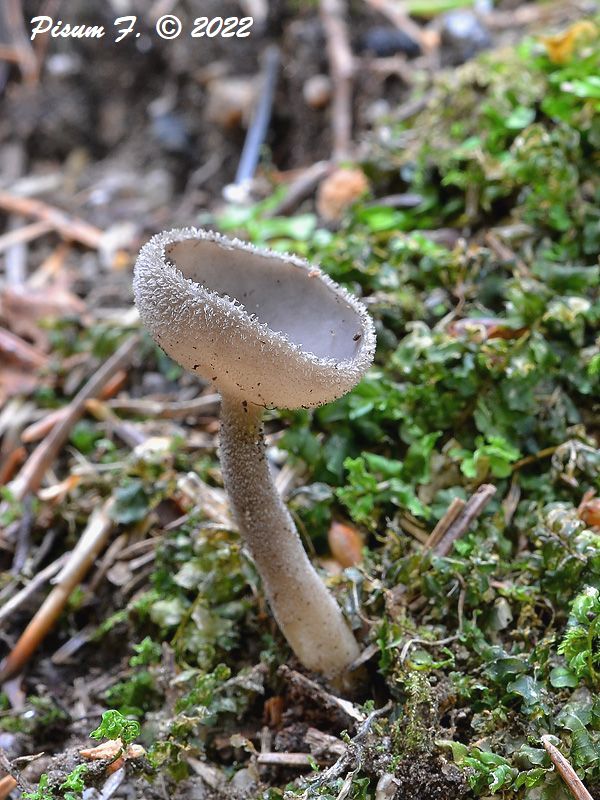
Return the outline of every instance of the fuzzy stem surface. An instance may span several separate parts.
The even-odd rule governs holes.
[[[263,409],[234,396],[223,396],[221,412],[220,457],[224,483],[232,504],[232,510],[241,534],[248,546],[262,580],[269,604],[279,626],[296,655],[306,667],[330,677],[339,676],[360,653],[359,647],[336,602],[308,559],[294,523],[275,486],[266,456],[262,420]]]

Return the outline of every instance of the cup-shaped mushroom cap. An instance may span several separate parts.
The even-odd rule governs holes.
[[[348,392],[358,382],[371,363],[375,348],[374,326],[364,306],[317,268],[298,258],[264,249],[208,231],[190,228],[159,233],[140,250],[135,269],[134,294],[142,321],[165,352],[185,368],[214,383],[219,391],[239,395],[243,400],[263,406],[287,408],[310,407],[326,403]]]

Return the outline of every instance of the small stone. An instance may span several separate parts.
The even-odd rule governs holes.
[[[421,49],[419,43],[413,40],[406,32],[399,28],[383,26],[377,26],[369,29],[362,37],[360,43],[360,50],[370,52],[379,57],[389,57],[401,53],[411,58],[415,58],[421,54]]]
[[[81,70],[81,60],[78,55],[71,53],[54,53],[49,55],[46,59],[44,67],[46,72],[56,77],[63,78],[78,74]]]
[[[443,19],[442,36],[442,43],[451,49],[450,62],[454,64],[459,64],[472,58],[479,52],[490,47],[493,41],[487,29],[476,15],[468,10],[456,10],[446,14]]]
[[[242,795],[249,795],[250,792],[253,792],[257,785],[255,777],[250,769],[243,768],[235,773],[230,783],[231,788]]]
[[[226,77],[212,80],[208,87],[208,101],[206,113],[209,120],[224,128],[232,128],[247,124],[250,118],[256,100],[257,86],[255,78],[237,77]]]
[[[303,86],[303,96],[306,103],[309,107],[316,109],[322,109],[330,103],[332,87],[330,78],[326,75],[318,74],[307,79]]]
[[[169,171],[160,167],[148,171],[143,177],[141,187],[141,193],[144,197],[149,209],[155,209],[168,204],[172,199],[174,192],[174,186],[173,177]]]
[[[377,98],[367,106],[364,113],[364,117],[367,123],[371,125],[377,125],[382,122],[380,121],[391,114],[391,105],[385,98]]]
[[[379,779],[376,787],[375,796],[375,800],[391,800],[396,796],[396,792],[399,784],[393,774],[387,773],[383,773]]]
[[[151,130],[154,137],[163,150],[170,153],[179,154],[184,154],[189,152],[191,145],[190,138],[185,124],[181,116],[173,112],[167,112],[155,116],[152,120]]]

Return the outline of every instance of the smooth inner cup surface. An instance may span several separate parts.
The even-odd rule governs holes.
[[[319,277],[319,273],[277,257],[227,247],[209,240],[190,239],[169,244],[166,249],[166,256],[186,277],[220,296],[226,295],[242,304],[249,315],[253,315],[272,330],[283,334],[293,343],[320,358],[343,361],[353,359],[360,346],[362,327],[359,315],[350,305]]]

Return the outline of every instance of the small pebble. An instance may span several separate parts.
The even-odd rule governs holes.
[[[183,154],[190,151],[191,144],[188,132],[185,123],[180,115],[172,112],[166,112],[153,117],[151,126],[152,134],[163,150],[170,153],[177,154]]]
[[[442,36],[442,43],[451,50],[450,59],[451,64],[459,64],[472,58],[479,52],[492,46],[492,40],[488,30],[477,16],[468,10],[456,10],[446,14],[443,19]]]
[[[366,108],[364,114],[365,119],[368,124],[375,125],[381,123],[381,120],[391,114],[391,105],[385,98],[378,98],[369,104]]]
[[[303,86],[303,96],[306,103],[309,107],[316,109],[321,109],[327,106],[330,101],[332,88],[330,78],[322,74],[318,74],[307,79]]]
[[[44,67],[47,73],[57,77],[62,78],[77,74],[81,71],[81,59],[76,54],[62,53],[54,53],[47,56]]]
[[[208,102],[206,113],[209,120],[224,128],[233,128],[248,123],[255,103],[257,91],[257,83],[254,77],[228,77],[212,80],[208,87]]]
[[[231,780],[231,788],[240,793],[248,793],[255,790],[256,786],[256,779],[252,771],[246,768],[237,771]]]
[[[391,800],[398,795],[397,794],[399,783],[393,774],[389,773],[383,773],[379,779],[376,787],[375,800]]]
[[[413,40],[406,32],[399,28],[382,26],[378,26],[368,29],[361,39],[359,49],[363,51],[368,51],[374,54],[378,57],[389,57],[401,53],[411,58],[418,57],[421,53],[421,49],[418,43]]]

